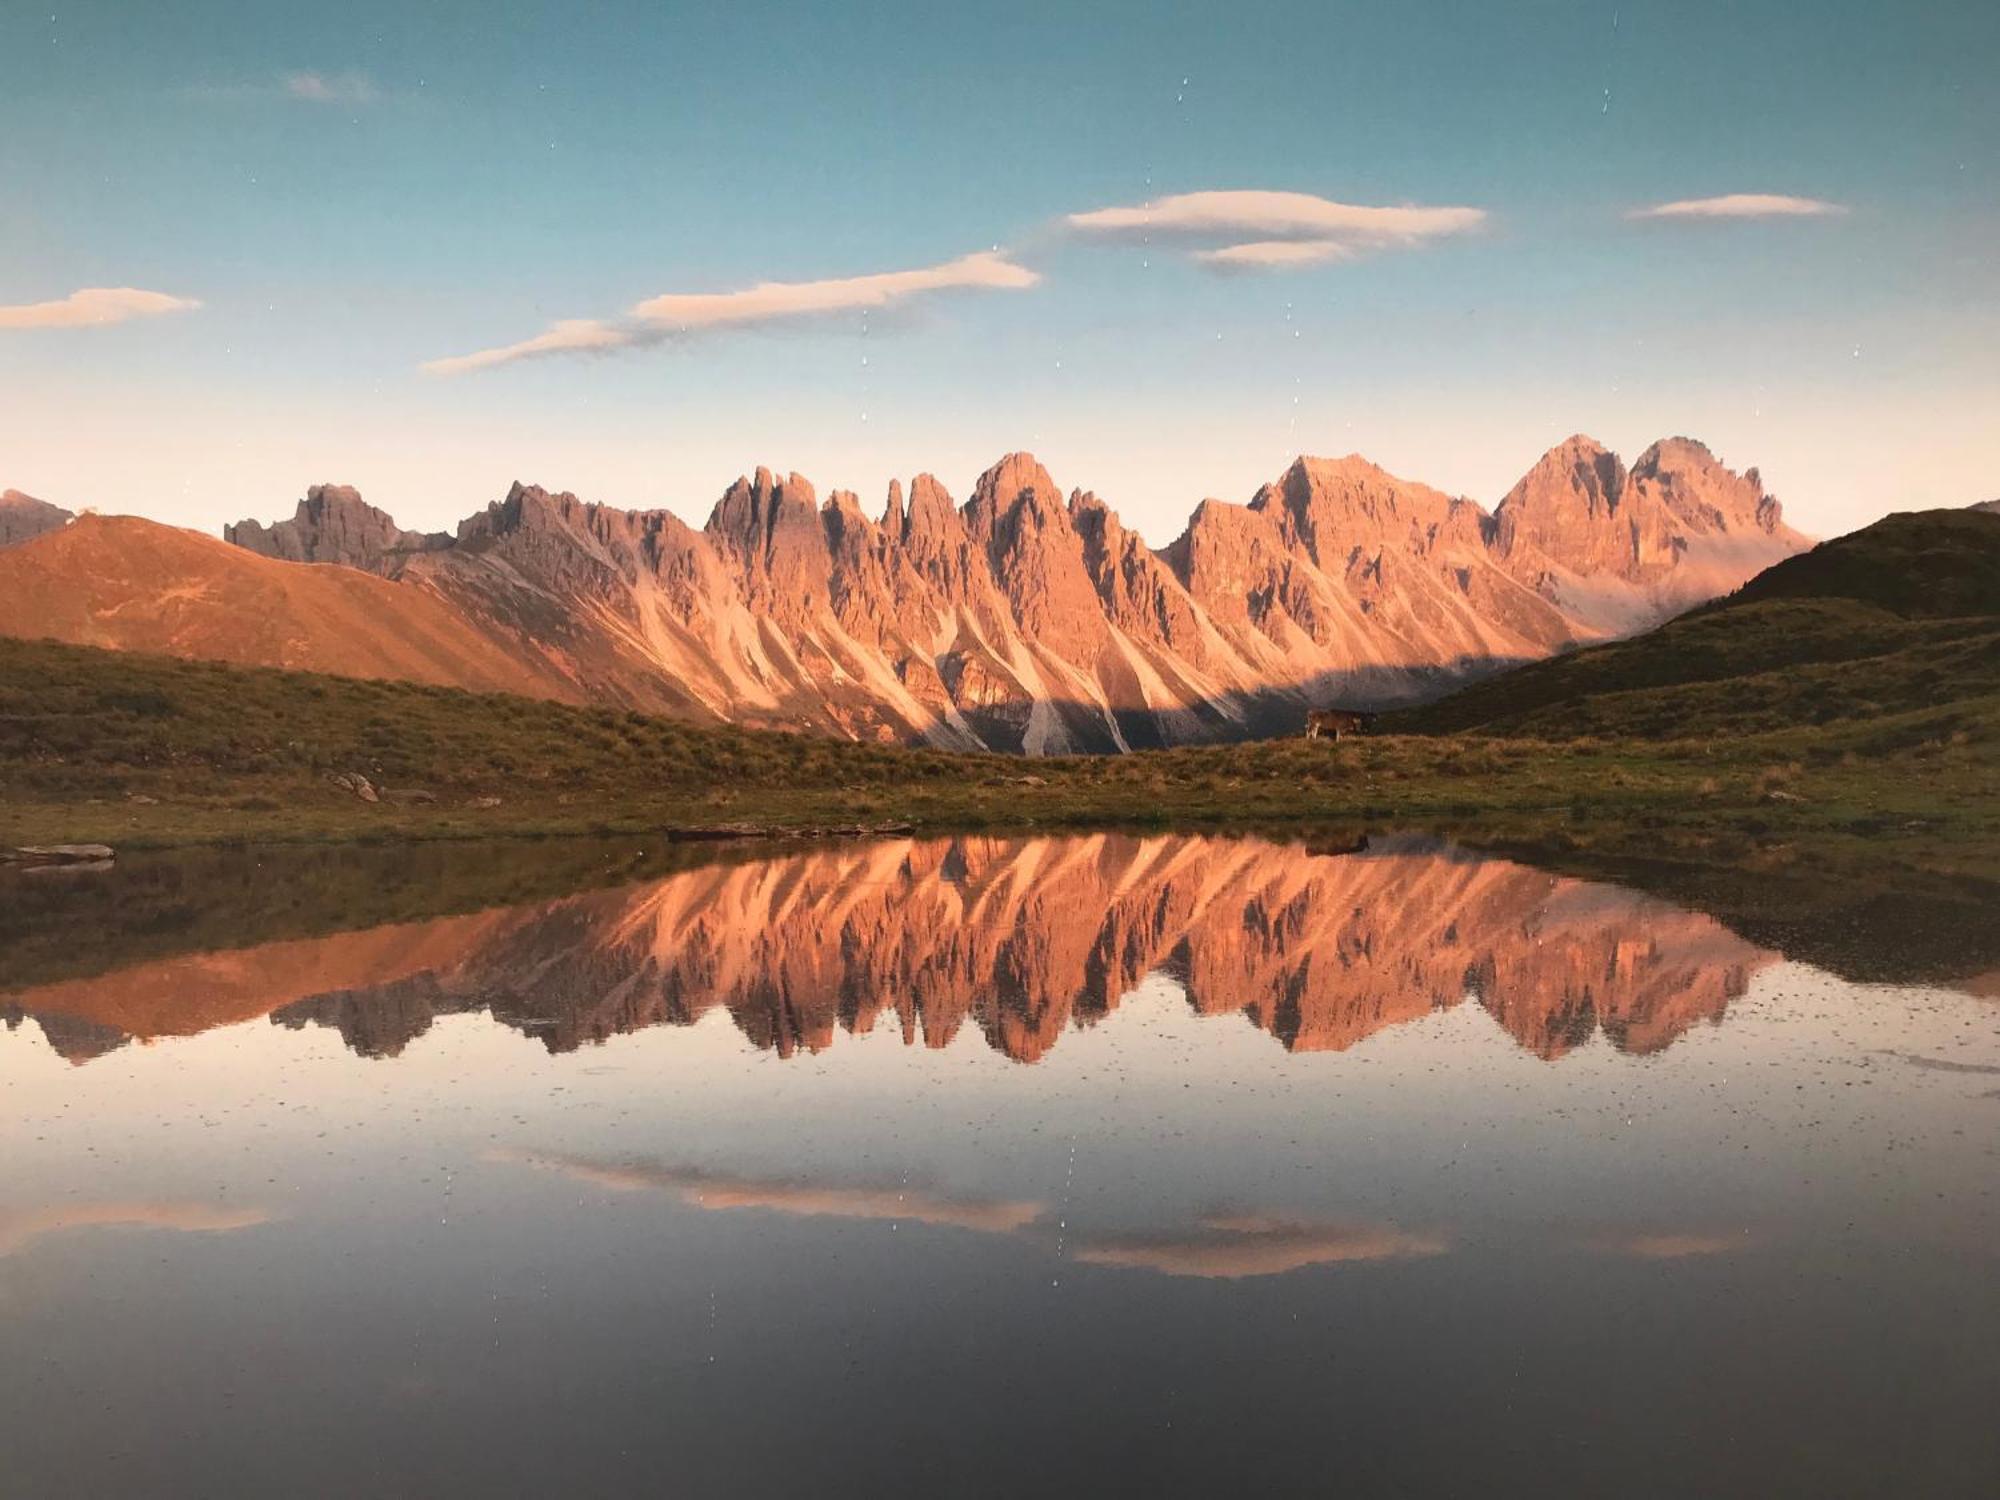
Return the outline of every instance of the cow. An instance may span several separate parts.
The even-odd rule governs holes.
[[[1305,738],[1317,739],[1325,735],[1337,741],[1349,733],[1359,734],[1365,732],[1369,722],[1369,715],[1342,709],[1315,709],[1306,713]]]

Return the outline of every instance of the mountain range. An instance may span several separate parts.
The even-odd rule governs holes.
[[[1493,509],[1390,474],[1362,458],[1300,459],[1243,505],[1206,499],[1171,545],[1154,550],[1091,492],[1062,492],[1032,455],[1013,453],[983,473],[962,506],[930,475],[894,485],[874,517],[846,490],[820,500],[808,480],[763,469],[730,485],[698,532],[667,510],[627,512],[521,484],[447,534],[406,531],[347,486],[314,486],[287,521],[227,526],[222,540],[132,518],[78,517],[9,491],[0,526],[0,633],[365,677],[393,677],[844,737],[1045,753],[1132,749],[1289,733],[1307,705],[1419,702],[1484,674],[1651,627],[1808,547],[1752,469],[1737,475],[1690,438],[1662,440],[1631,464],[1581,435],[1547,452]]]

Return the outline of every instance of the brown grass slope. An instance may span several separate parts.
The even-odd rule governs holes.
[[[275,562],[201,534],[136,518],[85,516],[66,527],[0,552],[0,635],[373,679],[394,679],[578,701],[574,686],[501,641],[483,634],[438,595],[343,567]]]

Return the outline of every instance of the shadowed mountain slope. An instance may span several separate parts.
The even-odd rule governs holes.
[[[71,512],[13,489],[0,491],[0,549],[16,545],[67,525],[73,518]]]

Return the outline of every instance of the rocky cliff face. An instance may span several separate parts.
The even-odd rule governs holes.
[[[79,1063],[133,1037],[181,1034],[267,1015],[286,1027],[331,1026],[364,1056],[396,1056],[443,1015],[482,1012],[561,1053],[647,1027],[689,1024],[720,1010],[755,1044],[784,1056],[834,1047],[841,1036],[893,1026],[909,1044],[942,1047],[969,1033],[1018,1062],[1038,1061],[1073,1031],[1104,1022],[1149,973],[1173,975],[1198,1016],[1244,1016],[1290,1051],[1343,1051],[1388,1028],[1476,1002],[1519,1047],[1552,1061],[1601,1034],[1622,1052],[1657,1052],[1694,1025],[1719,1020],[1756,971],[1777,959],[1712,920],[1633,893],[1408,839],[1334,856],[1256,840],[1100,835],[1072,838],[890,841],[696,869],[656,881],[532,906],[168,960],[7,996],[8,1018],[35,1017],[55,1047]]]
[[[762,469],[730,485],[699,532],[666,511],[624,512],[522,484],[447,536],[406,532],[348,488],[315,487],[289,522],[228,527],[229,541],[272,558],[360,567],[436,598],[519,664],[520,680],[569,696],[760,727],[1041,753],[1139,748],[1291,731],[1307,706],[1406,702],[1579,642],[1635,631],[1738,584],[1807,541],[1785,526],[1754,470],[1738,477],[1685,438],[1654,445],[1631,468],[1588,438],[1575,438],[1547,454],[1494,511],[1387,473],[1362,458],[1301,459],[1243,505],[1205,500],[1176,541],[1154,551],[1093,493],[1063,491],[1031,454],[1009,454],[980,477],[963,507],[929,474],[893,488],[877,516],[844,490],[821,499],[806,479]]]
[[[13,489],[0,491],[0,549],[25,542],[66,525],[74,518],[71,512]]]

